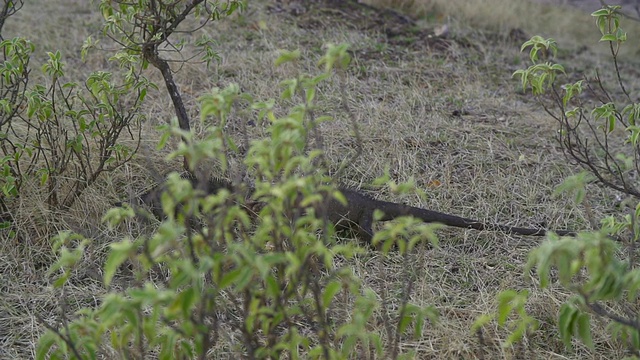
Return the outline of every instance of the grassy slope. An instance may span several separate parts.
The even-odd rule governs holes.
[[[197,120],[196,97],[212,87],[237,82],[246,91],[262,99],[275,97],[274,84],[295,72],[291,67],[271,69],[278,49],[300,48],[306,59],[299,65],[312,72],[326,42],[350,42],[355,59],[346,84],[349,105],[363,132],[364,152],[338,180],[352,186],[365,188],[388,167],[394,180],[415,179],[417,186],[426,190],[427,197],[396,196],[381,188],[374,196],[475,218],[514,225],[531,226],[544,222],[551,228],[583,228],[587,222],[582,210],[573,206],[569,198],[551,198],[554,187],[573,171],[553,141],[554,124],[528,97],[519,95],[511,73],[527,59],[518,52],[520,43],[505,36],[512,27],[535,31],[529,17],[522,23],[513,16],[524,8],[500,6],[500,1],[491,2],[501,20],[487,31],[464,24],[487,25],[479,12],[452,8],[459,1],[435,2],[435,8],[417,2],[405,2],[426,16],[421,29],[412,29],[390,17],[375,23],[381,15],[347,8],[323,9],[302,5],[302,14],[291,12],[295,4],[276,12],[267,10],[268,2],[252,2],[248,12],[207,28],[220,43],[221,65],[210,70],[197,66],[186,66],[176,75],[191,112]],[[349,265],[378,293],[394,291],[408,275],[420,277],[411,300],[420,305],[435,305],[442,315],[440,324],[427,330],[421,342],[406,342],[405,349],[414,349],[420,358],[511,358],[621,358],[624,348],[611,342],[599,329],[594,336],[596,351],[590,352],[579,345],[568,352],[557,339],[554,322],[559,304],[568,295],[559,289],[538,290],[523,269],[527,254],[540,240],[494,233],[443,229],[440,249],[424,248],[407,264],[400,258],[383,259],[374,252]],[[104,247],[110,242],[137,229],[109,233],[98,220],[112,199],[141,190],[168,168],[178,169],[178,163],[165,164],[164,155],[153,150],[159,134],[152,127],[172,117],[168,96],[162,92],[152,95],[146,109],[150,118],[144,129],[145,150],[136,162],[101,180],[68,215],[62,214],[62,224],[96,239],[68,294],[78,304],[90,305],[104,291],[96,279]],[[36,313],[53,322],[56,312],[58,294],[48,287],[44,265],[50,260],[48,246],[35,238],[31,244],[14,244],[5,239],[0,246],[0,358],[33,357],[33,346],[42,328],[35,319]],[[17,34],[31,37],[42,51],[60,48],[68,61],[70,77],[78,79],[90,69],[105,69],[107,53],[94,55],[86,65],[78,61],[81,39],[98,29],[98,17],[90,12],[89,3],[43,0],[30,2],[5,28],[5,38]],[[502,349],[499,345],[507,333],[495,327],[484,334],[484,345],[468,329],[478,315],[494,310],[496,293],[506,288],[531,289],[530,312],[541,321],[541,330],[514,349]],[[330,161],[335,167],[356,150],[347,116],[340,111],[339,86],[335,83],[321,90],[321,108],[337,119],[322,126]],[[585,69],[605,59],[591,47],[577,56],[565,51],[559,60],[575,62],[575,69]],[[429,27],[447,18],[452,37],[441,41],[428,40]],[[592,198],[597,217],[612,208],[608,195],[594,187]],[[565,12],[564,21],[592,22],[587,14]],[[568,26],[545,7],[538,13],[559,26]],[[24,213],[31,213],[39,200],[35,196],[24,204]],[[252,128],[252,138],[264,136],[264,128]],[[596,43],[598,34],[581,38]],[[81,26],[68,27],[70,21]]]

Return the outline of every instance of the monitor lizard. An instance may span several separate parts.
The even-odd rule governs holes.
[[[534,236],[545,236],[548,231],[544,229],[526,228],[489,223],[431,210],[411,206],[400,203],[390,202],[375,199],[358,191],[344,187],[337,187],[346,200],[346,204],[331,196],[325,196],[325,203],[314,206],[319,215],[326,214],[327,218],[335,225],[337,230],[353,230],[362,241],[370,242],[373,236],[374,211],[379,210],[383,213],[379,221],[388,221],[403,216],[412,216],[428,223],[438,223],[453,227],[479,230],[500,231],[511,234]],[[161,202],[161,195],[165,188],[164,184],[162,183],[139,196],[139,202],[148,206],[157,218],[163,218]],[[213,178],[206,182],[202,182],[193,177],[187,177],[195,188],[200,190],[205,194],[214,194],[223,189],[234,192],[234,185],[228,180]],[[561,236],[576,236],[575,232],[568,230],[554,230],[555,233]],[[122,205],[119,202],[116,206]]]

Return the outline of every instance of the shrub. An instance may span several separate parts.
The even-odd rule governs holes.
[[[602,34],[600,41],[608,44],[612,59],[611,69],[617,90],[611,90],[597,72],[594,78],[561,85],[560,80],[566,75],[564,66],[553,62],[558,46],[554,40],[535,36],[523,44],[522,50],[529,49],[532,66],[515,72],[525,90],[529,89],[544,109],[559,125],[558,140],[569,160],[583,168],[584,172],[569,178],[558,188],[558,192],[573,192],[577,203],[589,208],[587,184],[595,182],[632,198],[634,210],[622,217],[610,216],[601,221],[602,226],[598,231],[580,233],[576,238],[560,238],[551,234],[546,242],[530,253],[528,269],[536,268],[541,287],[549,286],[552,274],[575,295],[561,306],[558,324],[562,339],[568,347],[573,337],[577,337],[589,347],[593,347],[590,330],[592,315],[610,320],[609,330],[613,338],[621,338],[637,357],[640,343],[637,302],[637,292],[640,287],[640,271],[637,267],[635,242],[639,239],[638,220],[640,213],[639,193],[634,184],[635,173],[640,169],[638,139],[640,131],[636,123],[640,117],[640,105],[632,100],[620,66],[619,49],[628,37],[620,26],[619,6],[605,6],[592,14]],[[586,92],[598,101],[596,105],[589,105],[582,96]],[[502,303],[499,314],[510,308]],[[595,219],[591,219],[593,228],[598,227]]]
[[[291,106],[284,117],[274,115],[275,101],[258,102],[234,85],[201,96],[201,121],[211,123],[204,138],[198,139],[175,123],[165,126],[161,147],[173,136],[183,140],[170,157],[184,157],[193,171],[204,159],[215,158],[226,168],[228,153],[238,149],[224,130],[227,119],[234,106],[247,104],[268,121],[270,137],[252,142],[244,162],[249,178],[256,179],[248,199],[240,183],[235,184],[236,191],[223,190],[213,194],[204,194],[194,189],[191,182],[174,173],[168,177],[161,207],[167,216],[153,234],[112,244],[104,269],[104,284],[111,285],[121,265],[128,262],[139,280],[121,292],[111,291],[96,309],[84,308],[72,314],[63,314],[63,327],[47,326],[49,331],[40,338],[37,357],[94,358],[111,348],[122,357],[205,358],[223,350],[237,357],[258,358],[288,358],[411,357],[400,353],[399,340],[408,337],[421,337],[427,319],[435,320],[437,314],[432,307],[422,308],[409,303],[413,280],[408,279],[399,296],[399,307],[392,311],[385,308],[372,289],[364,288],[349,268],[336,266],[336,259],[348,260],[364,250],[354,242],[343,244],[335,241],[333,226],[314,212],[328,195],[342,199],[317,163],[323,149],[309,145],[310,132],[326,117],[312,118],[317,85],[331,77],[334,67],[339,71],[349,63],[346,45],[330,46],[322,60],[326,70],[315,77],[304,75],[286,81],[282,96],[287,103],[299,97],[303,103]],[[433,226],[406,220],[376,234],[374,241],[402,244],[396,247],[407,257],[419,241],[432,238]],[[55,284],[63,291],[88,239],[63,233],[57,240],[61,258],[51,270],[59,277]],[[104,219],[113,226],[135,216],[134,209],[127,207],[108,211]],[[369,330],[369,324],[380,315],[385,322],[385,334]],[[293,61],[300,55],[296,52],[284,52],[275,64]],[[157,281],[157,268],[167,269]]]

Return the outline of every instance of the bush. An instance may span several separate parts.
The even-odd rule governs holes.
[[[608,43],[613,62],[610,68],[617,89],[613,91],[597,72],[594,78],[561,85],[559,79],[566,75],[564,66],[551,61],[558,49],[555,40],[535,36],[523,44],[522,50],[528,49],[532,64],[529,68],[517,71],[513,74],[521,79],[522,88],[530,90],[540,104],[559,125],[558,140],[569,160],[583,168],[584,172],[569,178],[558,188],[558,192],[573,192],[577,203],[590,209],[587,184],[596,182],[631,199],[634,209],[623,217],[609,216],[601,221],[601,227],[598,231],[580,233],[576,238],[560,238],[551,234],[545,243],[530,253],[528,269],[536,268],[541,287],[547,287],[555,277],[575,295],[561,306],[558,325],[560,334],[566,345],[570,346],[573,337],[577,337],[587,345],[593,347],[590,329],[592,316],[596,315],[610,321],[609,330],[612,336],[625,342],[637,357],[640,353],[640,325],[638,321],[637,293],[640,286],[640,271],[637,267],[637,250],[635,245],[639,238],[638,221],[640,214],[640,192],[636,189],[634,177],[640,168],[640,148],[638,144],[640,129],[636,124],[640,118],[640,105],[631,99],[620,65],[619,50],[628,37],[620,26],[619,6],[606,6],[592,14],[602,34],[600,41]],[[592,107],[582,95],[585,91],[598,103]],[[595,219],[590,219],[594,228],[599,227]]]
[[[3,61],[0,67],[0,166],[2,173],[0,184],[3,194],[0,198],[0,208],[5,227],[18,220],[21,197],[31,194],[33,187],[42,193],[49,213],[70,208],[76,199],[104,173],[113,171],[132,159],[138,148],[140,137],[133,135],[143,119],[139,110],[148,88],[154,86],[142,77],[128,77],[120,82],[115,80],[112,73],[100,71],[91,73],[82,84],[65,81],[64,63],[60,52],[49,52],[47,61],[42,67],[43,83],[32,84],[30,61],[35,47],[29,40],[18,37],[0,42]],[[21,2],[5,2],[5,13],[12,14],[18,9]],[[123,145],[121,137],[127,133],[134,141],[134,147]],[[19,236],[28,238],[34,234],[23,234]],[[34,184],[26,192],[24,187]]]
[[[338,243],[331,225],[315,211],[327,196],[342,198],[326,175],[319,123],[329,119],[314,116],[317,85],[332,78],[335,70],[340,76],[349,62],[346,45],[329,46],[321,62],[325,70],[316,76],[301,75],[283,82],[282,108],[289,110],[284,117],[275,116],[275,100],[257,101],[233,84],[200,97],[201,120],[207,135],[197,139],[190,127],[173,80],[156,49],[192,11],[197,16],[205,11],[208,20],[234,11],[239,3],[196,2],[179,9],[177,3],[159,2],[157,11],[139,4],[102,1],[101,8],[107,22],[106,29],[126,47],[114,57],[125,70],[132,89],[140,90],[140,102],[149,83],[141,80],[136,71],[150,64],[160,69],[176,109],[177,119],[164,127],[160,148],[174,138],[180,142],[169,158],[184,157],[187,171],[194,174],[204,161],[214,158],[226,172],[231,154],[241,154],[241,149],[223,129],[235,107],[251,107],[268,126],[270,137],[247,145],[244,163],[252,185],[234,181],[232,188],[209,194],[201,192],[196,184],[174,172],[168,176],[161,199],[165,217],[153,233],[112,243],[104,266],[104,282],[107,287],[123,280],[122,271],[132,271],[135,280],[122,291],[111,290],[96,307],[82,307],[77,310],[66,308],[65,289],[92,240],[71,232],[61,232],[54,240],[58,258],[49,271],[61,296],[60,326],[41,320],[48,329],[38,342],[37,358],[95,358],[103,355],[127,358],[207,358],[216,350],[248,358],[288,357],[293,358],[410,357],[410,353],[401,353],[400,340],[409,337],[421,337],[426,320],[436,320],[436,310],[408,303],[414,279],[407,279],[391,310],[386,302],[396,299],[380,299],[372,289],[364,288],[348,266],[335,266],[365,251],[356,242]],[[432,226],[405,219],[378,232],[373,241],[394,245],[407,257],[419,241],[433,239]],[[110,210],[103,219],[112,226],[135,220],[138,210],[127,206]],[[300,56],[298,52],[283,52],[276,65],[293,62]],[[385,322],[385,333],[368,330],[373,320]],[[58,56],[54,54],[47,73],[57,77]],[[210,51],[205,51],[205,62],[216,56]],[[85,51],[96,45],[91,38],[85,45]],[[97,85],[110,85],[108,77]]]
[[[111,292],[97,309],[82,309],[69,318],[65,328],[53,328],[39,340],[38,356],[93,358],[103,351],[105,339],[123,357],[143,358],[152,354],[161,358],[206,357],[221,346],[232,346],[224,350],[248,358],[290,357],[333,358],[364,357],[366,353],[376,357],[400,358],[399,339],[408,336],[421,336],[425,320],[437,318],[435,309],[418,307],[407,302],[413,280],[408,280],[401,295],[399,308],[387,318],[387,335],[370,331],[367,324],[383,309],[374,292],[363,287],[349,268],[334,266],[336,257],[347,260],[364,250],[353,242],[345,244],[336,243],[331,224],[315,214],[325,196],[340,196],[314,162],[322,154],[320,149],[306,150],[310,124],[322,119],[309,119],[309,109],[314,108],[315,87],[330,76],[333,66],[349,62],[345,46],[330,46],[323,60],[327,71],[315,77],[301,76],[290,82],[282,97],[290,101],[297,94],[304,94],[305,103],[292,107],[286,116],[277,118],[272,111],[274,102],[256,102],[233,85],[222,90],[216,89],[200,99],[202,122],[214,116],[219,125],[209,127],[207,137],[195,141],[175,124],[166,127],[164,141],[173,136],[186,139],[171,156],[185,156],[194,167],[203,159],[214,157],[225,163],[227,152],[235,148],[223,131],[229,112],[236,103],[246,101],[270,122],[270,138],[251,143],[245,162],[251,178],[257,179],[249,199],[242,192],[225,189],[213,194],[203,194],[194,189],[191,182],[174,173],[168,177],[162,207],[167,216],[154,234],[113,244],[105,264],[105,285],[110,285],[121,264],[131,263],[140,282],[121,293]],[[63,289],[78,256],[67,255],[81,253],[85,238],[71,251],[76,236],[59,236],[61,258],[51,271],[60,274],[56,286]],[[393,233],[396,241],[408,240],[411,245],[431,232],[432,224],[415,226],[402,226],[376,235],[375,241],[384,241]],[[131,208],[110,209],[104,219],[113,225],[136,215]],[[158,282],[151,280],[154,268],[167,268],[167,275]],[[276,63],[294,60],[297,53],[284,53]],[[222,341],[230,336],[239,337],[237,341]]]

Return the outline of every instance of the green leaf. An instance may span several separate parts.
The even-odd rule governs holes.
[[[586,171],[581,172],[581,173],[567,177],[560,185],[558,185],[554,191],[554,195],[556,196],[561,193],[567,192],[569,193],[573,193],[575,197],[575,201],[578,205],[582,203],[586,194],[586,185],[591,182],[595,180],[595,177],[590,173]]]
[[[636,349],[640,348],[640,332],[636,329],[628,329],[628,330],[631,334],[631,342],[634,349]]]
[[[589,349],[593,349],[594,347],[593,341],[591,336],[590,327],[590,319],[589,315],[585,313],[582,313],[578,316],[577,321],[578,333],[582,341]]]
[[[225,139],[228,145],[232,152],[239,153],[239,149],[232,137],[230,136],[225,135]]]
[[[412,316],[407,314],[403,314],[400,319],[398,325],[398,330],[400,333],[404,333],[408,325],[410,325],[411,321],[413,317]]]
[[[474,334],[475,333],[493,320],[494,316],[486,314],[481,314],[483,315],[478,316],[472,325],[471,330]]]
[[[52,346],[56,343],[59,338],[57,334],[56,334],[51,331],[47,330],[39,339],[36,349],[36,355],[35,360],[44,360],[50,358],[47,356]]]
[[[421,338],[423,334],[423,330],[425,321],[425,312],[423,311],[418,311],[415,317],[414,326],[414,337],[417,339]]]
[[[266,285],[266,292],[271,298],[276,299],[278,298],[278,294],[279,294],[281,290],[279,285],[278,282],[274,276],[267,276],[265,281]]]
[[[64,285],[65,285],[71,274],[67,271],[66,271],[56,279],[53,283],[54,288],[60,288]]]
[[[315,95],[315,90],[314,88],[310,88],[306,90],[306,104],[309,106],[313,104],[313,102]]]
[[[245,290],[248,287],[252,280],[254,274],[251,268],[247,266],[245,266],[237,270],[239,271],[238,278],[235,288],[239,291]]]
[[[118,267],[126,260],[130,257],[135,250],[136,247],[135,244],[128,239],[124,239],[122,242],[116,243],[110,245],[111,250],[107,259],[105,263],[104,270],[104,280],[105,286],[109,286],[112,279]]]
[[[47,183],[49,176],[49,172],[44,169],[42,170],[45,170],[41,172],[40,185],[42,187]]]
[[[187,288],[179,294],[175,301],[175,303],[179,305],[181,310],[184,317],[188,317],[192,313],[196,303],[200,298],[196,291],[197,290],[192,287]]]
[[[147,93],[147,88],[142,88],[140,91],[138,98],[140,102],[143,102],[146,97]]]
[[[301,56],[301,53],[299,49],[293,51],[281,50],[280,53],[279,57],[275,60],[275,66],[279,66],[284,63],[298,60]]]
[[[573,333],[576,321],[578,317],[578,311],[573,305],[568,303],[565,303],[561,306],[558,324],[559,328],[560,335],[563,342],[567,347],[571,348],[571,340]]]
[[[499,304],[498,305],[498,313],[497,320],[499,325],[503,326],[505,323],[509,315],[513,309],[513,305],[511,304],[512,300],[516,297],[517,293],[513,290],[505,290],[498,295]]]
[[[598,17],[605,16],[609,14],[609,10],[605,9],[600,9],[596,11],[595,11],[592,13],[591,14],[592,17]]]
[[[323,306],[326,310],[328,308],[336,294],[340,291],[342,285],[339,281],[335,280],[333,280],[328,283],[325,287],[322,299],[323,299]]]
[[[241,274],[242,270],[243,269],[235,269],[228,272],[222,276],[222,278],[218,284],[218,287],[222,290],[235,283]]]
[[[163,149],[166,145],[171,136],[171,133],[168,128],[163,126],[158,130],[163,130],[163,132],[156,148],[158,150],[159,150]]]

